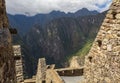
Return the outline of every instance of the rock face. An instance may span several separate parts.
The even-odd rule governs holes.
[[[47,63],[51,64],[55,63],[57,67],[59,66],[63,66],[64,64],[64,59],[74,52],[81,48],[84,43],[84,41],[88,39],[89,38],[94,38],[98,31],[98,28],[101,24],[103,20],[104,16],[104,14],[99,14],[97,15],[89,16],[74,18],[64,17],[66,18],[61,18],[53,20],[47,24],[47,25],[43,27],[38,24],[32,28],[30,32],[25,36],[24,40],[28,46],[31,53],[34,57],[38,59],[38,58],[45,57],[47,59]],[[99,15],[101,18],[98,19]],[[94,24],[95,22],[95,26]]]
[[[0,0],[0,83],[13,83],[15,82],[15,78],[14,63],[14,59],[12,49],[11,40],[11,36],[10,32],[8,28],[8,20],[6,16],[6,15],[5,0]]]
[[[99,13],[96,11],[89,11],[88,9],[84,8],[82,9],[81,9],[77,11],[74,13],[70,13],[66,14],[65,12],[57,11],[53,10],[53,11],[47,14],[37,14],[34,16],[19,15],[12,15],[8,14],[8,16],[10,23],[12,27],[16,27],[18,30],[21,36],[25,35],[35,24],[39,24],[44,26],[48,24],[46,23],[48,23],[53,20],[56,19],[63,17],[76,17],[80,16],[95,15]]]
[[[5,4],[5,0],[0,0],[0,29],[4,27],[4,28],[8,28],[8,20],[6,16],[6,9]]]
[[[84,72],[85,78],[85,83],[119,83],[120,81],[120,15],[120,9],[119,11],[120,5],[120,0],[114,0],[109,10],[103,23],[97,36],[89,53],[87,57],[86,56],[85,64],[85,68]]]

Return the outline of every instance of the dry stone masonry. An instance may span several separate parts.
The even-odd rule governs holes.
[[[6,14],[5,0],[0,0],[0,83],[15,83],[15,73],[14,62],[14,58],[12,49],[11,40],[11,36],[8,26],[9,28],[8,20]]]
[[[28,79],[24,80],[24,83],[65,83],[61,77],[59,75],[54,68],[55,68],[55,65],[54,64],[50,65],[46,65],[46,61],[45,58],[40,58],[38,62],[38,67],[36,76],[32,76],[34,77],[32,79]]]
[[[23,73],[23,62],[22,58],[21,49],[20,45],[13,45],[13,50],[14,54],[15,64],[16,75],[17,83],[23,82],[24,78]]]
[[[37,73],[36,78],[36,83],[44,83],[46,76],[46,70],[47,66],[46,63],[45,58],[41,58],[40,60],[39,58],[38,65]]]
[[[84,70],[85,80],[86,78],[85,83],[120,83],[120,0],[113,0],[113,1],[112,5],[111,5],[109,10],[103,23],[97,36],[89,53],[85,60],[85,68]]]
[[[79,64],[77,59],[80,57],[75,56],[71,58],[73,59],[70,61],[70,68],[79,68],[80,66],[80,64]]]

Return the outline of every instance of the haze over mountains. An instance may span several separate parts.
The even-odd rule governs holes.
[[[38,14],[34,16],[31,17],[23,15],[12,15],[8,14],[8,16],[11,26],[17,28],[19,33],[17,36],[14,36],[14,43],[17,44],[21,44],[22,46],[23,53],[25,57],[26,63],[25,61],[25,65],[31,67],[28,69],[26,69],[28,75],[33,75],[35,72],[32,71],[36,69],[36,67],[38,58],[43,57],[44,57],[47,59],[47,63],[50,64],[51,64],[55,63],[57,67],[63,67],[68,65],[67,59],[73,54],[74,54],[79,50],[85,45],[87,41],[92,40],[94,39],[104,18],[106,13],[107,12],[99,13],[96,11],[90,11],[85,8],[82,9],[74,13],[69,13],[67,14],[63,12],[58,11],[54,11],[48,14]]]
[[[35,25],[38,24],[42,26],[43,26],[47,23],[54,19],[64,17],[75,17],[82,16],[91,15],[98,14],[98,12],[96,11],[89,11],[88,9],[84,8],[80,10],[79,10],[74,13],[69,13],[67,14],[63,12],[59,11],[53,11],[47,14],[38,14],[34,16],[19,15],[12,15],[8,14],[8,16],[10,23],[12,27],[16,27],[19,31],[19,33],[24,35],[25,34]]]

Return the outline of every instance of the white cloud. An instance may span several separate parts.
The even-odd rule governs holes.
[[[7,12],[11,14],[20,14],[31,13],[29,14],[34,15],[38,13],[48,13],[52,11],[53,10],[58,10],[66,12],[74,12],[82,8],[84,8],[84,7],[89,9],[90,10],[94,10],[103,11],[107,9],[108,9],[109,5],[110,7],[111,1],[112,0],[6,0],[7,8]]]

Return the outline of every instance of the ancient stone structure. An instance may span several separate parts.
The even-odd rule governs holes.
[[[37,73],[36,78],[36,83],[44,83],[46,76],[46,70],[47,66],[46,63],[45,58],[41,58],[40,60],[39,58],[38,65]]]
[[[55,69],[59,76],[83,76],[83,73],[84,67],[80,67],[78,68],[65,68]]]
[[[33,78],[24,80],[24,83],[64,83],[64,82],[60,76],[58,74],[54,68],[55,67],[54,63],[53,65],[46,65],[46,63],[45,58],[40,58],[42,59],[39,59],[38,63],[38,67],[36,76],[33,76]]]
[[[8,26],[9,28],[8,20],[6,14],[5,0],[0,0],[0,83],[15,83],[15,73],[14,58],[12,49],[11,40],[11,36]]]
[[[20,45],[13,45],[13,49],[14,55],[15,63],[16,77],[17,83],[23,82],[24,78],[23,73],[23,62],[22,58],[21,49]]]
[[[79,58],[76,56],[75,56],[73,57],[72,58],[70,62],[70,68],[79,68],[80,66],[77,59]]]
[[[120,83],[120,0],[113,0],[113,1],[112,5],[111,5],[109,10],[103,23],[97,36],[89,53],[85,60],[85,68],[84,70],[85,80],[86,78],[85,83]]]
[[[65,83],[65,82],[61,76],[83,76],[83,68],[85,67],[73,68],[65,68],[55,69],[55,65],[54,64],[50,65],[46,65],[46,63],[45,58],[40,58],[38,62],[38,67],[36,76],[34,76],[30,79],[28,79],[24,80],[24,83]]]
[[[54,69],[47,69],[46,74],[46,83],[66,83],[64,81]]]

